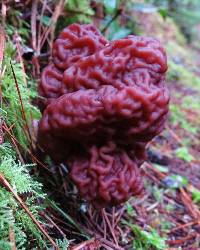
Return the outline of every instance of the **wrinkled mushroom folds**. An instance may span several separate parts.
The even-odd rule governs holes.
[[[47,66],[43,71],[39,87],[39,94],[45,98],[43,115],[39,125],[38,141],[43,150],[57,161],[69,163],[70,169],[70,175],[83,197],[97,206],[117,205],[127,200],[131,195],[140,193],[142,189],[142,182],[139,167],[145,159],[145,146],[152,138],[162,131],[168,110],[169,94],[165,84],[165,73],[167,69],[166,55],[163,48],[156,39],[145,37],[129,36],[123,39],[109,42],[91,25],[83,25],[73,24],[63,30],[53,46],[53,63]]]

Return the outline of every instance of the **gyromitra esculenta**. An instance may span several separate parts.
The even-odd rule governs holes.
[[[100,207],[119,204],[126,201],[133,195],[140,194],[143,188],[139,167],[145,159],[145,146],[152,138],[162,131],[168,110],[169,94],[165,84],[165,73],[167,69],[166,54],[160,43],[155,39],[147,37],[139,37],[131,35],[123,39],[108,42],[99,32],[96,28],[91,25],[72,24],[63,30],[53,46],[53,62],[44,69],[39,86],[39,94],[45,98],[43,114],[39,124],[38,140],[39,146],[56,161],[67,163],[70,169],[71,178],[77,186],[83,198]]]

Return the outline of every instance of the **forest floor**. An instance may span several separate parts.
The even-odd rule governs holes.
[[[169,75],[167,78],[167,84],[170,90],[171,96],[169,117],[164,131],[151,142],[148,146],[148,158],[141,168],[145,185],[145,192],[141,197],[135,198],[131,198],[126,204],[110,209],[97,210],[83,201],[78,197],[77,192],[67,175],[67,170],[64,165],[56,166],[52,162],[46,161],[51,173],[44,168],[38,168],[34,171],[41,181],[50,198],[59,204],[59,206],[49,200],[47,208],[47,213],[49,217],[48,223],[52,225],[52,229],[51,236],[64,237],[71,241],[72,250],[87,250],[104,249],[113,250],[134,249],[138,250],[159,249],[171,249],[196,250],[200,249],[200,72],[197,71],[200,64],[198,60],[199,51],[184,44],[184,49],[188,50],[197,55],[194,62],[195,68],[190,69],[189,62],[175,65],[172,56],[173,52],[168,56],[171,63],[169,67]],[[41,66],[38,59],[33,57],[32,61],[24,61],[26,74],[31,77],[36,74],[38,68],[43,67],[48,59],[42,59]],[[32,12],[32,22],[31,27],[34,32],[34,12]],[[52,26],[48,34],[50,38],[47,42],[51,43],[51,33],[54,28]],[[24,45],[30,47],[30,41],[27,39]],[[55,13],[54,17],[55,21],[57,17]],[[30,69],[30,63],[34,66]],[[36,41],[31,43],[36,45]]]

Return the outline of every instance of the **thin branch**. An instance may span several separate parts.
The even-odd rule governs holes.
[[[5,4],[6,3],[2,3],[1,11],[2,21],[2,27],[5,28],[6,22],[6,16],[7,8]]]
[[[18,94],[21,107],[21,112],[23,120],[24,118],[25,125],[28,135],[31,145],[31,149],[33,147],[33,143],[29,128],[28,123],[27,121],[25,112],[22,99],[19,87],[16,76],[14,70],[11,60],[10,62],[11,68],[13,75],[17,91]]]
[[[103,207],[102,212],[102,216],[104,217],[109,229],[110,229],[110,232],[113,238],[116,245],[119,246],[118,243],[117,239],[115,235],[114,230],[112,227],[110,222],[107,216],[105,209]]]
[[[5,32],[3,28],[3,27],[0,26],[0,74],[1,76],[2,66],[3,59],[4,55],[5,43],[6,38],[5,40]]]
[[[44,213],[40,213],[41,215],[42,216],[54,226],[65,239],[66,239],[66,235],[65,234],[60,228],[49,216]]]
[[[53,14],[51,18],[50,24],[48,28],[44,29],[46,30],[44,31],[42,36],[40,45],[41,47],[42,48],[50,33],[53,34],[54,32],[56,23],[58,19],[62,12],[64,5],[65,1],[64,0],[60,0],[58,5],[57,5]],[[53,37],[50,38],[53,39]]]
[[[38,31],[38,35],[37,48],[37,52],[36,50],[37,56],[39,56],[41,51],[40,42],[41,38],[42,26],[42,21],[44,14],[47,4],[47,0],[43,0],[45,1],[42,1],[42,8],[40,16],[39,25],[37,26],[39,26]]]
[[[34,0],[32,4],[31,17],[31,25],[32,41],[32,46],[34,50],[35,51],[36,51],[37,41],[36,28],[37,12],[38,0]]]
[[[3,28],[4,27],[0,27],[0,107],[2,107],[2,93],[1,82],[1,78],[3,74],[2,65],[4,55],[5,43],[6,39],[5,38],[5,32]],[[0,116],[0,144],[2,144],[4,139],[3,137],[2,124],[2,119]],[[2,11],[3,13],[3,10]]]
[[[87,248],[95,250],[98,250],[100,246],[101,245],[99,241],[94,238],[89,240],[88,240],[81,243],[71,248],[71,250],[81,250]]]
[[[17,250],[16,245],[15,237],[15,233],[12,225],[11,227],[10,225],[9,230],[9,238],[12,245],[11,248],[11,250]]]
[[[106,31],[109,27],[115,20],[116,18],[117,20],[117,17],[121,14],[122,10],[120,9],[118,9],[114,16],[112,18],[105,26],[101,31],[103,33],[107,32]]]
[[[50,169],[39,160],[32,154],[30,150],[21,145],[17,139],[13,136],[9,130],[9,129],[5,123],[4,123],[2,127],[14,141],[15,142],[25,151],[28,152],[28,153],[35,162],[36,163],[37,163],[43,167],[49,172],[52,173]]]

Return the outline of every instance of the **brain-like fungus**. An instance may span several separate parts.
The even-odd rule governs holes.
[[[60,34],[58,38],[55,42],[53,46],[53,61],[57,67],[64,70],[69,67],[74,63],[78,61],[80,58],[88,56],[93,54],[105,46],[108,42],[93,25],[88,24],[84,25],[72,24],[63,30]]]
[[[44,98],[42,105],[47,106],[53,99],[57,98],[62,95],[61,89],[61,85],[63,73],[64,69],[65,70],[79,60],[80,58],[88,56],[93,54],[105,46],[108,42],[93,25],[87,24],[86,25],[72,24],[67,27],[61,32],[59,36],[56,40],[53,45],[53,49],[52,53],[53,59],[53,64],[48,65],[42,72],[41,80],[39,86],[39,94]]]
[[[166,55],[163,48],[156,39],[145,37],[129,36],[123,39],[109,42],[91,25],[83,25],[73,24],[66,28],[55,42],[53,48],[53,63],[49,64],[43,71],[39,87],[39,94],[45,98],[45,108],[39,124],[38,141],[40,147],[56,161],[68,163],[70,170],[70,176],[80,191],[81,196],[99,207],[104,207],[108,205],[117,205],[127,200],[133,195],[139,194],[143,188],[139,168],[145,158],[145,146],[152,138],[162,131],[168,110],[169,92],[165,85],[165,73],[167,69]]]
[[[82,196],[89,201],[91,201],[97,206],[106,206],[107,204],[114,205],[124,202],[132,195],[135,194],[135,195],[140,194],[141,190],[143,189],[143,185],[140,176],[138,167],[133,158],[130,157],[127,152],[123,149],[118,148],[113,142],[109,142],[108,145],[103,146],[98,148],[97,146],[92,146],[89,151],[89,157],[83,157],[75,159],[72,163],[71,177],[74,182],[78,187]]]

